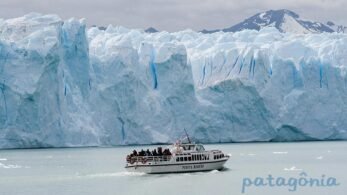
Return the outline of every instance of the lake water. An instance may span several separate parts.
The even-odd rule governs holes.
[[[226,164],[226,169],[222,171],[216,171],[193,173],[151,175],[125,172],[125,155],[134,149],[141,149],[142,147],[87,148],[4,150],[0,150],[0,195],[23,194],[27,195],[82,194],[95,194],[102,195],[106,194],[121,195],[131,194],[166,195],[186,195],[197,194],[232,195],[241,194],[242,188],[244,186],[244,194],[306,194],[320,194],[343,195],[347,194],[347,142],[314,142],[280,143],[223,144],[205,145],[205,149],[221,149],[227,154],[232,154],[231,158]],[[291,177],[297,181],[301,178],[307,179],[314,178],[326,181],[330,177],[335,178],[338,185],[328,186],[312,186],[306,185],[300,187],[298,183],[295,191],[288,191],[294,186],[266,186],[244,185],[248,178],[252,182],[258,177],[258,181],[266,178],[270,173],[275,179],[281,177],[287,182]],[[143,148],[153,148],[158,146],[144,146]]]

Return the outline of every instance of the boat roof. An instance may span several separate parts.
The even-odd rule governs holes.
[[[193,146],[197,145],[201,145],[203,144],[191,143],[181,143],[178,145],[183,145],[187,146],[188,145]]]

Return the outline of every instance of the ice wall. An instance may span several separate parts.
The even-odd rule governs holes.
[[[110,26],[104,31],[94,28],[87,29],[84,20],[71,19],[63,22],[58,16],[36,14],[32,13],[19,18],[0,21],[0,148],[87,146],[170,142],[181,136],[183,127],[197,140],[204,142],[286,141],[347,139],[347,35],[334,33],[314,34],[283,34],[271,28],[260,31],[245,31],[234,33],[225,33],[203,34],[188,30],[174,33],[161,32],[148,34],[142,31]]]

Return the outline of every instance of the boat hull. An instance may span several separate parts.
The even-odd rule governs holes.
[[[221,159],[217,161],[200,162],[178,163],[174,163],[176,164],[171,163],[159,164],[153,164],[151,165],[138,163],[140,164],[127,165],[125,168],[130,172],[140,172],[152,174],[163,173],[173,173],[194,172],[204,171],[217,170],[221,170],[228,159],[227,158],[225,159]]]

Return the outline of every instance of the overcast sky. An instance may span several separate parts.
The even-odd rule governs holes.
[[[0,18],[9,18],[18,17],[30,12],[37,12],[47,14],[58,14],[61,18],[66,19],[71,17],[82,18],[86,18],[88,25],[92,25],[107,26],[108,24],[121,25],[130,28],[146,28],[152,26],[160,30],[175,31],[190,28],[194,30],[209,29],[215,29],[229,27],[259,12],[274,9],[288,9],[297,13],[303,18],[324,22],[331,20],[333,22],[347,26],[347,0],[0,0]]]

